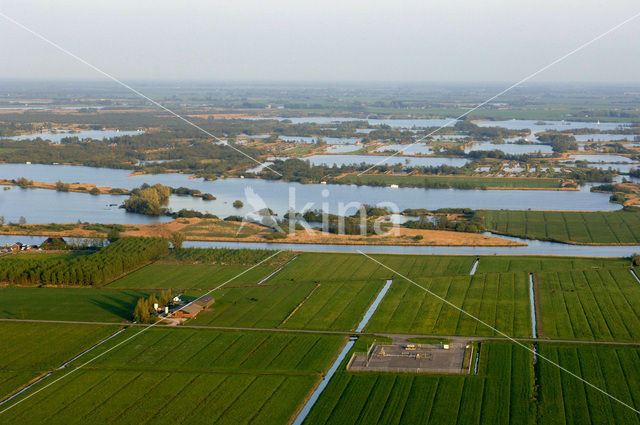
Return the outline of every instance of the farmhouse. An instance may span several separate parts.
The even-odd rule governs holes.
[[[175,312],[175,317],[194,317],[203,310],[204,310],[210,306],[215,302],[215,299],[209,295],[204,295],[195,300],[179,310]]]

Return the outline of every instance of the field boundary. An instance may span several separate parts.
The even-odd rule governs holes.
[[[303,305],[307,300],[311,298],[311,297],[320,286],[322,284],[318,283],[317,283],[313,289],[310,292],[294,309],[277,327],[279,328],[285,324]]]

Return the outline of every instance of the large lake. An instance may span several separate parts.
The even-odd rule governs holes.
[[[302,158],[314,165],[338,166],[347,165],[357,165],[361,164],[374,165],[378,164],[390,166],[393,165],[403,165],[411,167],[435,167],[445,165],[456,167],[461,167],[470,161],[465,158],[435,157],[413,157],[397,155],[393,156],[377,155],[314,155]]]
[[[291,195],[294,208],[300,211],[306,205],[312,209],[322,209],[325,202],[330,213],[339,213],[338,205],[353,202],[372,204],[391,202],[401,210],[408,208],[422,208],[435,209],[449,207],[465,207],[477,209],[506,209],[521,210],[528,209],[551,210],[608,211],[619,209],[621,205],[609,203],[609,194],[584,191],[470,190],[372,187],[349,185],[304,184],[244,178],[234,178],[209,181],[183,174],[166,174],[127,176],[129,171],[78,166],[52,165],[0,164],[0,178],[9,179],[24,177],[35,181],[52,182],[84,183],[131,189],[146,183],[152,184],[159,183],[175,187],[183,186],[211,193],[218,198],[213,201],[204,201],[199,198],[171,196],[170,207],[174,210],[188,208],[215,214],[221,217],[246,214],[267,206],[281,216],[289,209]],[[0,213],[9,221],[16,221],[23,215],[29,223],[74,222],[78,220],[96,222],[140,223],[158,221],[159,219],[127,213],[109,205],[122,203],[127,197],[110,195],[93,196],[88,194],[58,192],[51,190],[23,189],[12,186],[10,190],[0,190]],[[232,203],[239,198],[246,205],[240,209],[233,208]],[[355,207],[346,213],[354,213]]]
[[[17,140],[26,140],[40,138],[44,140],[49,140],[54,143],[59,143],[63,138],[70,137],[77,137],[81,140],[88,139],[92,139],[99,140],[122,136],[128,136],[139,135],[145,132],[141,130],[137,131],[103,130],[82,130],[73,132],[61,130],[53,132],[49,131],[41,132],[9,137],[6,139]]]
[[[492,121],[474,121],[475,124],[485,127],[494,126],[510,129],[530,129],[532,133],[548,130],[556,130],[561,131],[578,128],[589,128],[601,130],[615,130],[626,125],[622,123],[610,122],[553,121],[551,120],[546,121],[513,119],[512,120]],[[437,119],[388,119],[341,117],[301,117],[291,118],[276,117],[268,119],[289,120],[293,123],[308,123],[329,124],[353,121],[366,121],[371,125],[379,125],[383,124],[395,128],[403,128],[407,129],[423,127],[430,127],[453,126],[455,122],[453,118]],[[253,119],[266,119],[264,118],[250,118]]]

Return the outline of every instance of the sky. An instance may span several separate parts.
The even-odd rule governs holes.
[[[0,0],[0,12],[8,16],[119,79],[237,81],[402,81],[412,82],[518,81],[634,15],[640,13],[640,3],[636,0],[599,1],[595,0],[484,0],[385,1],[375,0],[297,0],[191,0],[187,1],[147,0]],[[638,18],[535,77],[538,82],[640,82],[640,22]],[[98,73],[0,16],[0,79],[100,79]]]

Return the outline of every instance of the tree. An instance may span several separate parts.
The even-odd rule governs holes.
[[[93,195],[97,195],[101,193],[99,189],[98,188],[94,186],[89,192],[89,193]]]
[[[68,183],[64,183],[60,180],[56,182],[55,187],[56,191],[59,191],[68,192],[70,188],[70,186]]]
[[[134,310],[134,321],[138,323],[150,323],[151,321],[150,306],[149,301],[141,297],[137,302],[136,306]]]
[[[152,308],[154,304],[159,304],[159,302],[155,295],[153,294],[152,293],[149,297],[148,301],[150,308]]]
[[[244,205],[242,201],[241,200],[238,200],[234,201],[233,204],[232,204],[234,208],[238,208],[238,209],[243,207]]]
[[[0,216],[0,226],[3,226],[5,223],[5,218],[4,216]]]
[[[112,228],[107,234],[107,240],[110,242],[114,242],[119,239],[120,239],[120,233],[118,229],[114,228]]]
[[[139,188],[133,190],[129,198],[125,201],[124,206],[126,211],[131,212],[154,216],[162,215],[165,211],[165,206],[168,205],[169,197],[171,193],[171,188],[160,184],[157,184],[153,186],[144,185]]]
[[[176,249],[182,248],[182,245],[186,238],[185,234],[180,232],[175,232],[173,233],[172,233],[169,239],[169,240],[173,246],[173,248],[178,248]]]
[[[163,290],[160,295],[159,298],[159,304],[163,306],[165,306],[169,304],[173,298],[171,292],[168,290]]]
[[[19,219],[19,224],[23,225],[27,223],[26,218],[23,216],[22,215]]]

